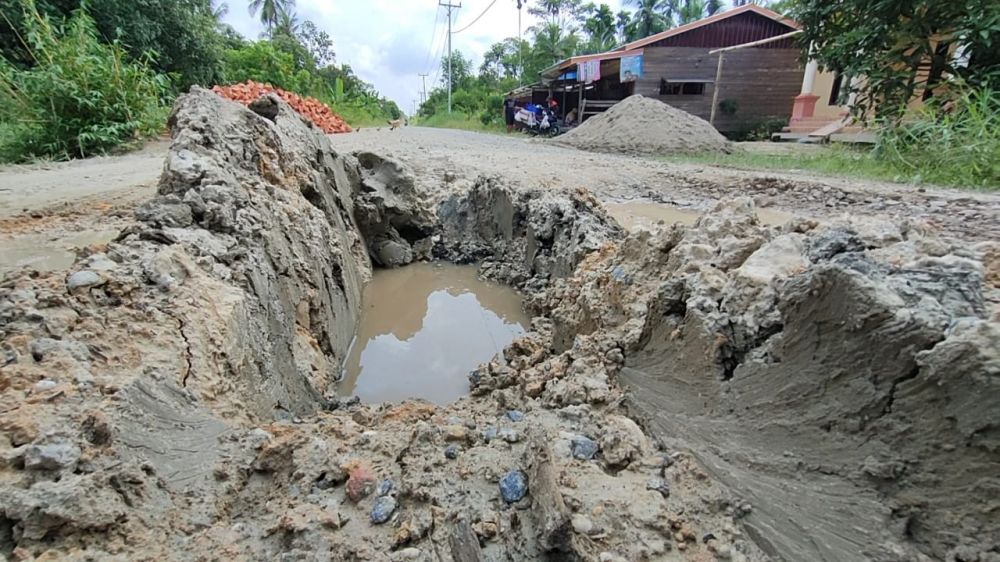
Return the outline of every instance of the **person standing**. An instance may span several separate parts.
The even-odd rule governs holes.
[[[504,101],[505,120],[507,128],[507,133],[510,134],[513,130],[515,120],[516,104],[515,100],[511,95],[507,95]]]

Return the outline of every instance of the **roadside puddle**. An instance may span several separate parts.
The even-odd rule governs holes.
[[[438,263],[418,263],[397,269],[377,270],[364,292],[362,316],[357,334],[350,350],[338,392],[342,396],[357,396],[366,403],[422,398],[440,405],[449,404],[469,392],[468,374],[482,363],[487,362],[528,327],[530,318],[522,309],[522,296],[511,288],[477,279],[477,267]]]
[[[28,266],[40,271],[52,271],[69,268],[76,260],[75,249],[97,244],[104,244],[110,241],[119,233],[120,229],[107,229],[72,233],[61,236],[48,233],[17,235],[0,241],[0,271],[6,271]]]
[[[634,201],[624,203],[605,203],[605,207],[613,218],[627,230],[643,229],[648,230],[654,229],[661,225],[668,226],[674,223],[692,227],[703,213],[699,211],[645,201]],[[756,212],[762,224],[773,226],[783,224],[794,217],[794,215],[770,208],[757,208]]]

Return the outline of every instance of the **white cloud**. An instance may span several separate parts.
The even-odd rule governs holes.
[[[296,11],[301,20],[310,20],[333,37],[338,63],[348,63],[361,78],[373,84],[385,96],[395,101],[406,113],[412,110],[414,100],[418,100],[421,86],[420,73],[428,73],[427,86],[430,91],[444,47],[446,22],[445,10],[434,0],[297,0]],[[472,58],[477,67],[486,49],[492,44],[518,34],[518,16],[515,0],[497,0],[484,16],[467,30],[453,36],[453,48]],[[258,21],[250,16],[245,3],[240,0],[229,0],[230,11],[224,20],[247,38],[257,38],[263,29]],[[461,0],[462,8],[454,10],[453,27],[457,30],[465,26],[488,7],[492,0]],[[535,23],[524,8],[522,16],[522,26],[524,30]],[[617,12],[623,0],[609,0],[608,4]]]

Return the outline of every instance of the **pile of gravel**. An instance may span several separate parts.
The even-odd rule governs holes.
[[[591,118],[558,139],[559,144],[592,151],[630,154],[655,154],[725,152],[730,150],[730,143],[707,121],[654,99],[634,95],[622,101],[603,113]]]

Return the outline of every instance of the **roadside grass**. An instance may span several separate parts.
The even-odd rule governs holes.
[[[900,174],[898,170],[890,164],[876,158],[872,149],[854,149],[846,147],[835,146],[833,147],[820,147],[807,153],[761,153],[739,149],[732,154],[719,154],[713,153],[686,155],[673,155],[662,157],[665,161],[693,163],[733,168],[778,171],[804,171],[827,175],[903,183],[911,183],[913,178]]]
[[[916,185],[933,185],[983,191],[1000,191],[1000,178],[994,177],[992,181],[981,175],[969,175],[967,167],[942,165],[944,155],[924,157],[926,164],[913,166],[903,166],[898,158],[888,158],[884,156],[884,148],[856,148],[836,145],[820,147],[804,153],[762,153],[740,150],[730,154],[714,154],[674,155],[661,157],[664,161],[701,164],[730,168],[775,171],[809,172],[821,175],[862,179]],[[993,162],[985,160],[976,165],[995,166]],[[928,165],[932,162],[936,163],[933,168]]]
[[[452,114],[440,113],[424,118],[416,118],[410,121],[410,125],[415,125],[427,127],[464,130],[487,133],[499,134],[505,132],[503,125],[484,124],[481,119],[458,112],[453,112]]]

